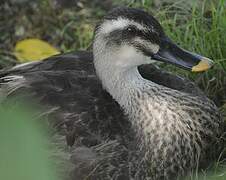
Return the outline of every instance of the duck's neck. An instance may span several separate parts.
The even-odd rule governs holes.
[[[106,68],[106,72],[101,72],[105,74],[104,76],[102,75],[101,79],[103,87],[105,88],[120,105],[124,110],[124,111],[128,113],[132,113],[131,111],[132,107],[133,107],[141,100],[143,92],[148,88],[150,89],[152,83],[142,78],[138,71],[137,67],[133,68],[127,69],[123,69],[111,71],[109,68]]]
[[[105,67],[98,71],[97,69],[97,73],[102,82],[103,88],[110,93],[113,98],[118,102],[123,109],[125,113],[129,116],[133,124],[137,125],[138,121],[142,121],[145,123],[150,124],[149,122],[153,120],[149,114],[152,112],[148,110],[150,107],[150,101],[154,105],[156,105],[154,101],[156,100],[156,91],[158,95],[159,85],[147,80],[143,78],[138,71],[137,67],[130,68],[126,69],[120,68]],[[142,124],[139,125],[142,126]]]

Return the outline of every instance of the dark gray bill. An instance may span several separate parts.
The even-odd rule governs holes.
[[[157,54],[152,54],[152,59],[158,60],[160,61],[169,63],[174,64],[180,67],[190,70],[194,72],[199,72],[204,71],[208,69],[213,65],[213,61],[208,58],[189,52],[179,47],[175,44],[169,39],[168,38],[164,38],[161,43],[160,48],[160,49]]]

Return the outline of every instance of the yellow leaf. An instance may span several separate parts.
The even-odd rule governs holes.
[[[16,44],[15,51],[15,55],[19,61],[24,62],[26,62],[38,60],[42,60],[46,58],[60,53],[57,49],[53,47],[49,44],[46,42],[39,39],[26,39],[21,41],[20,41]]]

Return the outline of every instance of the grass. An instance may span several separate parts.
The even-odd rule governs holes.
[[[209,3],[208,1],[204,1],[201,5],[193,4],[191,8],[181,12],[177,9],[178,3],[177,6],[172,6],[172,8],[176,8],[177,13],[174,13],[173,18],[167,18],[171,15],[166,12],[162,13],[160,10],[160,18],[167,33],[173,39],[177,42],[183,47],[190,50],[201,54],[214,60],[215,64],[215,67],[206,73],[196,75],[188,74],[189,78],[196,80],[198,84],[202,87],[210,97],[216,101],[219,105],[225,103],[219,99],[225,100],[225,96],[226,76],[226,49],[224,48],[226,45],[226,33],[225,35],[226,27],[226,13],[225,9],[226,5],[226,0],[221,0],[216,3]]]
[[[91,3],[87,0],[83,0],[83,7],[82,5],[64,9],[55,8],[48,0],[43,0],[39,4],[28,4],[26,7],[22,5],[14,5],[6,3],[4,6],[0,6],[1,19],[0,30],[0,62],[0,68],[8,67],[17,63],[13,54],[13,50],[16,42],[25,38],[34,37],[46,40],[55,46],[63,52],[81,49],[86,49],[90,46],[94,27],[96,23],[106,12],[110,8],[115,5],[124,5],[142,8],[151,13],[160,21],[167,35],[174,41],[182,47],[191,51],[201,54],[214,60],[215,64],[214,68],[205,73],[196,74],[182,70],[170,65],[160,65],[164,68],[178,74],[182,75],[195,81],[222,110],[226,112],[226,106],[222,106],[226,103],[226,0],[208,0],[190,1],[186,0],[170,1],[171,3],[165,0],[157,2],[153,0],[113,0],[108,7],[103,7],[96,1]],[[204,172],[199,176],[191,178],[195,179],[204,180],[226,179],[223,173],[226,168],[218,167],[209,172]]]

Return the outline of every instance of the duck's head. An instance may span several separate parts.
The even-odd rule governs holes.
[[[156,61],[160,61],[173,64],[186,69],[197,72],[206,70],[210,68],[212,64],[211,60],[200,55],[189,52],[179,47],[175,44],[167,37],[158,21],[151,15],[141,10],[131,8],[122,7],[114,9],[104,17],[100,24],[96,28],[94,38],[93,53],[94,51],[94,61],[97,72],[98,73],[104,69],[125,70],[144,64],[148,64]]]

